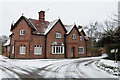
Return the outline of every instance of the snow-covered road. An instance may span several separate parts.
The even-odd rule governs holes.
[[[94,65],[95,62],[100,60],[102,57],[87,58],[71,59],[41,59],[25,60],[14,59],[10,59],[3,57],[0,59],[0,70],[1,74],[0,78],[116,78],[118,77],[111,74],[108,74],[108,73],[98,68]]]
[[[78,60],[70,62],[60,63],[56,63],[46,67],[42,70],[41,70],[39,74],[45,78],[118,78],[114,76],[106,73],[105,71],[102,71],[96,67],[93,63],[97,60],[99,59],[93,59],[95,60],[91,59],[87,59],[89,60]]]

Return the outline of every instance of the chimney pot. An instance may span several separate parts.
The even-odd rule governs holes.
[[[44,22],[45,20],[45,11],[41,11],[37,13],[39,13],[39,20],[40,22]]]

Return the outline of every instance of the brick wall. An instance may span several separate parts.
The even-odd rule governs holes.
[[[10,48],[11,46],[10,57],[13,58],[29,58],[30,53],[29,55],[30,51],[29,53],[30,50],[29,45],[30,45],[31,37],[31,30],[27,23],[26,23],[24,19],[20,19],[22,20],[17,24],[17,26],[12,32],[13,36],[12,34],[11,40],[11,44]],[[20,45],[25,45],[27,50],[26,49],[26,54],[24,55],[20,55],[19,53],[19,49]],[[20,35],[20,31],[21,29],[25,29],[25,35]],[[13,44],[15,48],[14,49],[14,53],[16,54],[12,54],[12,48]]]
[[[69,33],[66,37],[66,49],[67,57],[70,58],[74,57],[78,57],[78,49],[79,39],[79,35],[75,27],[70,33],[70,35]],[[76,36],[76,39],[72,39],[72,35],[75,34],[76,34],[77,38]],[[74,46],[74,52],[73,56],[71,55],[72,53],[71,49],[73,48]]]
[[[30,58],[45,58],[45,36],[36,35],[32,35],[31,37],[30,48]],[[42,55],[34,55],[34,47],[35,45],[39,45],[42,46]]]
[[[49,33],[47,36],[46,41],[46,49],[47,47],[46,54],[47,58],[64,58],[65,57],[64,54],[52,54],[52,50],[51,52],[52,48],[51,50],[51,45],[54,41],[59,42],[65,43],[64,42],[65,37],[64,39],[65,31],[61,24],[60,23],[59,21]],[[55,34],[56,32],[60,32],[62,34],[62,38],[57,39],[56,37],[55,39]]]
[[[87,55],[86,49],[87,45],[86,47],[87,44],[85,38],[85,37],[81,31],[80,33],[82,36],[82,40],[79,39],[79,47],[83,47],[84,49],[84,54],[78,54],[78,57],[86,57]]]

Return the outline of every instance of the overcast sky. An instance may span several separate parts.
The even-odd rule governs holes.
[[[38,19],[38,13],[40,10],[44,10],[46,11],[45,16],[45,20],[50,21],[52,21],[59,18],[59,16],[63,23],[64,24],[70,25],[76,23],[78,25],[84,26],[89,24],[90,22],[99,21],[101,22],[107,19],[109,19],[109,16],[112,16],[113,14],[117,14],[118,6],[117,7],[118,3],[119,0],[19,0],[1,0],[0,3],[0,35],[10,35],[10,26],[13,21],[15,22],[19,19],[23,12],[25,17],[26,16],[28,18]]]

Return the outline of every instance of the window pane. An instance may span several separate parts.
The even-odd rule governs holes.
[[[52,50],[53,52],[51,53],[56,54],[60,54],[64,53],[64,46],[51,46],[53,47]]]
[[[34,48],[34,54],[37,55],[38,54],[42,54],[42,47],[39,45],[35,45]]]
[[[76,34],[73,34],[72,37],[74,39],[76,39]]]
[[[56,33],[55,36],[55,38],[61,38],[61,33]]]
[[[80,40],[82,40],[82,36],[80,36]]]
[[[79,53],[82,54],[84,53],[84,48],[83,47],[79,47],[78,50]]]
[[[21,45],[20,48],[20,54],[25,54],[25,45]]]
[[[63,53],[63,47],[61,47],[61,53]]]
[[[56,46],[56,53],[58,53],[58,46]]]
[[[20,35],[25,35],[25,30],[23,29],[20,30]]]
[[[12,54],[14,54],[14,46],[12,46]]]
[[[55,46],[53,46],[53,53],[55,53]]]

